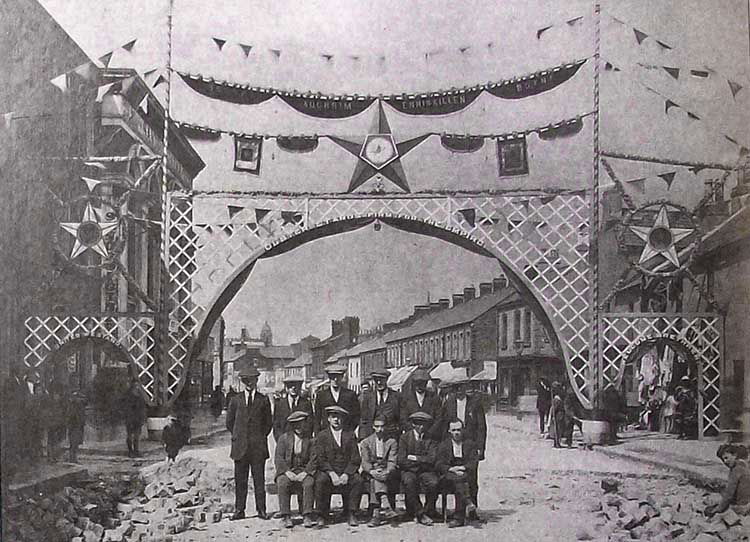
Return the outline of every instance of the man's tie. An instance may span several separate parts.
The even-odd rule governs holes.
[[[377,402],[378,406],[381,405],[383,401],[382,392],[378,392],[378,400]]]

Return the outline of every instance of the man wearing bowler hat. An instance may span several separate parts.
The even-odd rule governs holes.
[[[361,458],[357,441],[353,433],[345,429],[345,420],[349,413],[337,404],[325,408],[329,427],[319,432],[315,438],[313,446],[314,450],[316,471],[315,480],[315,500],[319,527],[327,524],[330,507],[331,493],[336,492],[341,494],[348,512],[348,520],[350,527],[359,525],[354,515],[359,508],[361,497],[361,478],[358,472],[361,464]]]
[[[240,370],[240,380],[244,389],[233,397],[227,410],[226,425],[232,436],[231,452],[230,457],[234,460],[235,482],[235,511],[231,519],[235,520],[244,519],[248,487],[248,475],[252,473],[256,511],[260,519],[269,519],[266,509],[265,476],[265,463],[269,456],[267,438],[272,428],[272,420],[270,402],[266,396],[257,391],[256,387],[260,373],[254,366]]]
[[[401,432],[400,423],[400,395],[395,391],[388,388],[387,383],[390,373],[385,369],[372,370],[371,377],[374,384],[374,389],[368,393],[363,401],[358,434],[361,441],[373,433],[373,420],[379,415],[385,418],[385,437],[398,441]]]
[[[282,434],[278,439],[275,454],[276,481],[278,490],[279,508],[285,527],[292,528],[293,524],[290,508],[291,495],[296,492],[299,500],[299,490],[302,490],[302,510],[304,518],[304,527],[309,528],[314,526],[312,516],[314,509],[314,487],[315,465],[312,448],[312,442],[306,431],[306,425],[311,413],[304,411],[293,411],[286,420],[290,430]]]
[[[433,524],[432,517],[437,516],[435,506],[437,498],[437,491],[439,479],[435,471],[435,466],[437,443],[429,437],[429,427],[434,419],[430,414],[422,411],[418,411],[411,414],[409,418],[412,428],[401,436],[399,444],[398,457],[398,465],[401,472],[401,482],[404,487],[407,513],[409,517],[422,524],[429,525]],[[426,495],[426,506],[423,508],[419,495],[421,489]]]
[[[412,375],[411,380],[412,384],[411,388],[408,392],[401,395],[401,408],[400,412],[402,424],[402,431],[406,432],[412,430],[411,415],[416,412],[420,412],[429,414],[431,418],[427,432],[431,439],[441,439],[439,418],[441,406],[440,401],[436,393],[427,389],[427,384],[429,377],[426,371],[422,369],[417,369]]]
[[[285,391],[287,392],[277,399],[274,404],[273,423],[273,428],[274,440],[278,443],[281,436],[287,432],[288,426],[287,418],[293,411],[301,411],[309,413],[310,417],[306,419],[303,428],[309,438],[311,431],[311,421],[313,410],[309,399],[300,395],[303,378],[295,376],[291,376],[284,379]]]
[[[318,392],[315,403],[315,422],[314,427],[316,434],[327,429],[326,424],[325,412],[327,407],[332,406],[338,406],[347,411],[348,415],[344,421],[344,430],[353,432],[359,423],[360,415],[360,406],[356,393],[343,386],[344,375],[347,371],[347,367],[337,363],[324,367],[329,380],[329,387]]]

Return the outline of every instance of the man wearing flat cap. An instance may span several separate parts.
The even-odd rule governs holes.
[[[427,432],[431,439],[439,439],[443,437],[440,433],[441,426],[439,418],[441,407],[440,400],[436,393],[427,389],[427,384],[429,377],[426,371],[422,369],[418,369],[412,374],[411,381],[411,389],[401,395],[401,407],[400,412],[403,432],[412,430],[411,419],[411,415],[416,412],[428,413],[431,417],[431,422]]]
[[[304,518],[304,526],[308,528],[313,527],[315,464],[312,447],[312,441],[306,432],[306,424],[311,414],[306,411],[293,411],[286,419],[289,430],[281,435],[277,442],[275,453],[276,482],[278,491],[279,508],[285,528],[293,528],[293,523],[290,508],[291,494],[302,492],[302,511]]]
[[[231,520],[244,519],[248,487],[248,476],[252,472],[256,510],[260,519],[269,519],[266,509],[265,476],[265,463],[269,456],[267,438],[272,428],[272,420],[270,402],[268,398],[256,390],[259,372],[254,366],[240,370],[240,380],[244,389],[233,397],[227,410],[226,425],[232,436],[231,452],[230,457],[234,460],[235,482],[235,511]]]
[[[412,428],[400,436],[398,455],[398,465],[401,472],[401,482],[404,487],[407,514],[421,524],[429,525],[433,523],[432,518],[437,516],[435,506],[437,498],[437,491],[439,479],[435,471],[435,466],[437,443],[429,437],[429,427],[433,420],[431,414],[418,410],[410,415],[409,420]],[[424,507],[419,497],[420,491],[425,493],[426,502]]]
[[[273,420],[273,428],[274,440],[278,443],[280,438],[288,429],[288,416],[295,411],[304,411],[310,414],[309,418],[305,420],[304,430],[309,437],[311,434],[312,415],[313,411],[312,406],[308,398],[301,396],[301,386],[304,380],[300,377],[295,376],[291,376],[284,379],[285,393],[275,401],[274,405]]]
[[[388,388],[387,383],[390,373],[385,369],[378,369],[371,372],[371,378],[374,384],[374,389],[369,392],[362,402],[362,409],[359,426],[359,439],[364,439],[373,433],[373,420],[379,415],[385,418],[385,437],[398,441],[401,432],[400,423],[400,397],[399,393]]]
[[[361,458],[357,441],[353,432],[345,430],[345,420],[350,414],[341,406],[333,405],[325,408],[328,422],[328,427],[317,434],[313,443],[316,470],[315,483],[315,499],[319,526],[325,525],[329,518],[331,494],[335,492],[342,494],[345,508],[348,512],[348,521],[350,526],[359,525],[354,515],[359,508],[361,497],[361,478],[358,472],[361,464]]]
[[[348,416],[345,417],[343,429],[349,432],[353,432],[359,423],[360,413],[360,406],[356,393],[343,385],[344,375],[349,368],[336,363],[324,367],[329,380],[329,387],[319,391],[316,397],[314,412],[315,418],[314,428],[317,433],[326,430],[326,408],[330,406],[339,406],[348,412]]]

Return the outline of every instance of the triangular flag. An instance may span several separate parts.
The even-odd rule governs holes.
[[[672,107],[680,107],[679,104],[676,103],[671,100],[667,99],[665,102],[665,114],[668,113],[669,109]]]
[[[687,117],[693,120],[700,120],[700,117],[697,115],[689,111],[687,111]]]
[[[62,74],[50,80],[51,83],[63,92],[67,91],[68,87],[67,80],[67,74]]]
[[[93,72],[92,67],[93,69],[93,65],[91,62],[87,62],[75,68],[73,71],[85,79],[90,80],[92,76]]]
[[[687,168],[694,174],[698,174],[699,173],[706,168],[701,166],[695,166]]]
[[[557,198],[557,195],[550,195],[552,196],[548,196],[540,197],[540,202],[544,205],[548,204],[553,201]]]
[[[221,51],[226,42],[227,41],[222,39],[216,38],[212,38],[212,39],[215,43],[220,51]]]
[[[637,41],[639,45],[648,37],[648,35],[635,28],[633,28],[634,33]]]
[[[473,227],[475,226],[476,222],[476,210],[472,208],[467,209],[459,209],[458,211],[467,222]]]
[[[99,58],[100,62],[105,66],[103,67],[108,67],[113,54],[113,52],[109,52]]]
[[[541,39],[540,38],[543,33],[553,27],[551,26],[547,26],[540,29],[538,29],[536,35],[537,39]]]
[[[671,50],[673,48],[661,41],[657,40],[656,39],[656,43],[663,49],[667,50]]]
[[[269,49],[270,52],[274,55],[276,59],[279,59],[281,55],[281,50],[275,49]]]
[[[645,193],[645,178],[637,178],[639,179],[635,179],[627,181],[628,185],[631,186],[638,191],[642,193]]]
[[[229,218],[232,219],[235,215],[245,209],[241,206],[228,205],[227,208],[228,208]]]
[[[725,138],[729,141],[736,145],[739,145],[739,143],[733,138],[727,135],[724,135]]]
[[[471,46],[462,46],[464,47],[459,47],[459,52],[463,54],[464,53],[471,48],[469,47]]]
[[[580,16],[575,18],[565,21],[569,26],[573,26],[583,19],[583,16]]]
[[[159,76],[154,83],[153,82],[152,88],[157,88],[160,84],[165,83],[167,83],[167,80],[162,73]]]
[[[327,61],[329,62],[330,61],[333,59],[334,56],[335,55],[322,53],[321,56],[322,57]]]
[[[5,129],[10,128],[12,122],[13,112],[10,112],[3,114]]]
[[[138,105],[138,108],[146,114],[148,114],[148,94],[146,94],[141,100]]]
[[[250,52],[251,52],[253,46],[251,45],[240,44],[239,45],[243,52],[246,58],[248,57]]]
[[[97,90],[97,96],[95,101],[98,103],[102,102],[103,98],[112,88],[115,84],[114,82],[99,87]]]
[[[133,50],[132,49],[134,46],[137,40],[138,39],[134,39],[129,42],[123,45],[122,48],[123,49],[129,52]]]
[[[255,210],[256,218],[256,222],[258,223],[262,222],[263,218],[270,212],[270,210],[264,209],[260,209],[256,208]]]
[[[669,67],[663,66],[663,69],[671,76],[676,80],[678,80],[679,79],[680,69],[678,68]]]
[[[734,98],[737,94],[743,87],[739,84],[733,81],[729,80],[727,80],[731,91]]]
[[[93,191],[98,185],[102,183],[102,181],[85,177],[81,177],[81,178],[86,184],[88,188],[89,192],[93,192]]]
[[[612,20],[616,23],[621,25],[625,25],[625,22],[613,16],[610,16]]]
[[[281,215],[283,224],[281,225],[294,224],[301,224],[303,217],[302,213],[291,211],[281,211]]]
[[[143,78],[146,79],[152,76],[156,71],[156,69],[154,68],[143,73]]]
[[[664,180],[667,184],[668,190],[669,190],[676,174],[676,172],[669,172],[671,173],[660,174],[657,176]]]

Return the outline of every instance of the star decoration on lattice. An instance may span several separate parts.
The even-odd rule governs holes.
[[[637,236],[646,243],[640,256],[638,263],[641,265],[655,257],[660,255],[676,267],[680,268],[680,263],[675,245],[696,231],[694,228],[676,228],[670,226],[669,218],[666,205],[662,205],[659,209],[655,220],[652,226],[629,226],[629,229]]]
[[[75,237],[75,242],[70,255],[70,260],[74,259],[85,252],[90,249],[97,253],[104,258],[108,257],[108,252],[104,241],[104,237],[112,233],[119,225],[119,221],[106,222],[100,220],[90,203],[87,203],[81,221],[76,223],[60,223],[61,228]]]
[[[359,159],[349,185],[347,192],[352,192],[358,188],[375,175],[379,174],[388,179],[400,188],[406,192],[411,192],[400,159],[430,135],[426,134],[400,143],[395,142],[381,103],[378,103],[378,110],[370,131],[362,140],[350,141],[329,135],[330,139]]]

